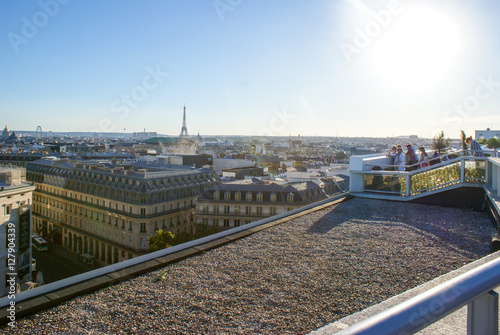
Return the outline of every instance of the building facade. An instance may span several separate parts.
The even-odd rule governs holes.
[[[31,267],[32,254],[31,251],[31,214],[32,194],[35,187],[22,181],[21,176],[21,169],[15,168],[0,168],[0,204],[1,208],[0,217],[0,265],[0,296],[3,296],[12,291],[12,287],[15,287],[14,281],[8,281],[14,278],[16,284],[21,284],[32,280]]]
[[[222,230],[239,226],[267,217],[280,214],[326,198],[330,195],[341,191],[330,181],[323,181],[323,187],[310,181],[291,184],[265,183],[232,183],[215,185],[207,189],[197,200],[196,223],[202,224]]]
[[[147,238],[155,233],[157,229],[172,231],[175,235],[181,232],[194,233],[194,220],[193,216],[196,198],[208,187],[219,182],[218,176],[212,170],[198,169],[172,169],[137,164],[119,165],[94,161],[74,161],[55,159],[44,159],[28,164],[26,174],[28,180],[33,182],[37,188],[33,196],[33,220],[34,230],[51,242],[58,243],[73,252],[92,256],[99,265],[111,264],[143,254],[148,250]]]
[[[492,130],[489,128],[485,129],[487,130],[476,130],[475,133],[475,138],[476,140],[481,139],[487,140],[493,137],[498,138],[500,138],[500,130]]]

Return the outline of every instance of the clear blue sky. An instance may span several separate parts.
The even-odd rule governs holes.
[[[390,136],[414,134],[430,138],[439,130],[444,130],[447,136],[457,138],[461,128],[471,135],[475,129],[500,128],[500,19],[500,2],[493,0],[429,0],[373,1],[351,0],[273,0],[196,0],[55,0],[25,1],[6,0],[0,2],[0,122],[13,130],[35,130],[39,124],[45,131],[151,131],[171,135],[179,135],[182,123],[182,108],[186,103],[189,134],[265,135]]]

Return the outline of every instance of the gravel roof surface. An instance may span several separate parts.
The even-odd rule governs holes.
[[[448,208],[362,199],[352,199],[265,230],[235,242],[86,296],[79,297],[26,319],[17,320],[16,329],[4,328],[0,331],[12,334],[100,334],[104,333],[179,334],[304,334],[407,290],[488,254],[490,238],[495,232],[487,216],[483,213]],[[164,278],[157,279],[165,271]]]

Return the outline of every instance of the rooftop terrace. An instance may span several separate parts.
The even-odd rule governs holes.
[[[487,214],[468,210],[355,198],[312,209],[298,216],[290,216],[276,224],[243,238],[140,276],[74,299],[16,322],[16,329],[2,328],[1,333],[18,334],[32,333],[61,334],[138,333],[213,334],[227,333],[236,334],[262,333],[266,334],[297,334],[308,333],[353,313],[359,311],[462,266],[488,254],[491,237],[496,233]]]

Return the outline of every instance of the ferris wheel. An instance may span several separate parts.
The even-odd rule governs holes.
[[[42,137],[42,130],[41,126],[38,126],[36,129],[36,135],[37,139],[41,139]]]

